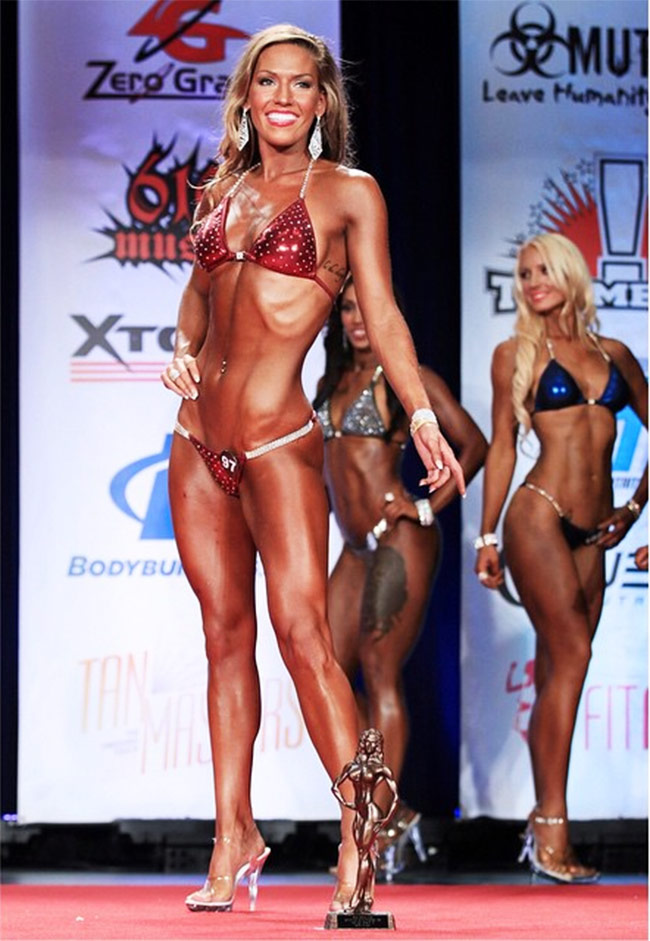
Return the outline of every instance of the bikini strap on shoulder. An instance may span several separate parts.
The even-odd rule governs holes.
[[[231,198],[237,191],[243,183],[246,177],[259,166],[258,162],[247,169],[237,177],[233,184],[227,192],[224,198]]]
[[[594,344],[596,348],[602,355],[606,362],[611,362],[611,357],[603,347],[596,333],[590,330],[586,330],[587,335]]]
[[[305,173],[299,194],[299,199],[304,199],[305,194],[307,185],[312,169],[315,160],[311,157]]]
[[[383,366],[380,364],[378,364],[373,373],[371,380],[371,387],[375,385],[383,373]]]

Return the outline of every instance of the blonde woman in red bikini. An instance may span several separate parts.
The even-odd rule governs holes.
[[[335,659],[326,614],[328,508],[322,474],[323,438],[300,382],[305,355],[322,327],[348,270],[352,270],[372,345],[408,415],[428,486],[438,488],[452,476],[463,493],[463,472],[439,429],[420,378],[411,337],[392,296],[385,205],[373,178],[346,166],[347,113],[340,73],[324,41],[296,27],[282,24],[252,36],[231,78],[224,113],[225,133],[220,150],[222,160],[214,180],[205,188],[193,228],[196,261],[181,301],[173,360],[161,376],[166,387],[183,398],[170,458],[169,483],[174,529],[183,567],[200,602],[208,663],[208,702],[216,809],[215,842],[205,886],[186,899],[190,910],[231,910],[238,883],[247,877],[253,905],[258,876],[269,852],[254,821],[250,792],[253,745],[260,724],[260,690],[255,658],[256,629],[254,595],[256,553],[264,566],[270,616],[284,661],[294,681],[306,727],[332,781],[355,755],[357,743],[356,708],[349,682]],[[344,810],[337,885],[331,905],[333,911],[348,905],[356,883],[358,858],[351,831],[352,813]]]

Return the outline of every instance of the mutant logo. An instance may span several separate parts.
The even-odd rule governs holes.
[[[566,4],[557,4],[558,16],[551,5],[541,2],[524,2],[513,8],[507,24],[493,38],[486,49],[486,73],[482,81],[481,100],[492,107],[514,106],[534,108],[543,103],[596,108],[640,108],[647,116],[648,100],[648,25],[639,15],[637,26],[625,21],[625,14],[619,17],[620,26],[590,21],[597,12],[596,4],[572,4],[569,9],[576,16],[580,9],[580,23],[565,22]]]
[[[128,37],[134,37],[133,58],[125,62],[112,58],[94,58],[86,62],[86,66],[93,76],[83,96],[85,100],[120,99],[132,104],[144,99],[188,99],[223,100],[229,75],[222,70],[216,71],[212,66],[226,60],[228,43],[235,40],[249,39],[247,32],[220,22],[221,0],[156,0],[128,31]]]
[[[493,65],[502,75],[510,77],[528,75],[544,79],[552,79],[564,75],[609,74],[619,78],[636,72],[639,77],[647,78],[648,34],[647,29],[606,27],[596,24],[587,26],[570,24],[561,27],[551,6],[541,2],[527,2],[517,5],[512,11],[507,28],[496,36],[490,46],[490,57]]]

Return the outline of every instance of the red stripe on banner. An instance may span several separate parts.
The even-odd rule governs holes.
[[[101,376],[75,377],[71,377],[70,381],[75,383],[92,382],[148,382],[159,381],[159,376],[155,375],[147,376],[126,376]]]
[[[70,382],[98,382],[121,381],[126,382],[149,381],[159,381],[160,373],[165,366],[164,362],[149,361],[134,363],[70,363]]]
[[[71,362],[71,368],[120,368],[122,369],[126,367],[132,368],[147,367],[161,367],[167,364],[165,361],[139,361],[130,363],[126,362],[75,362]]]

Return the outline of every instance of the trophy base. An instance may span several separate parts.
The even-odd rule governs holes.
[[[393,914],[389,912],[381,912],[344,910],[335,912],[328,912],[324,925],[324,929],[385,929],[394,930],[396,926]]]

